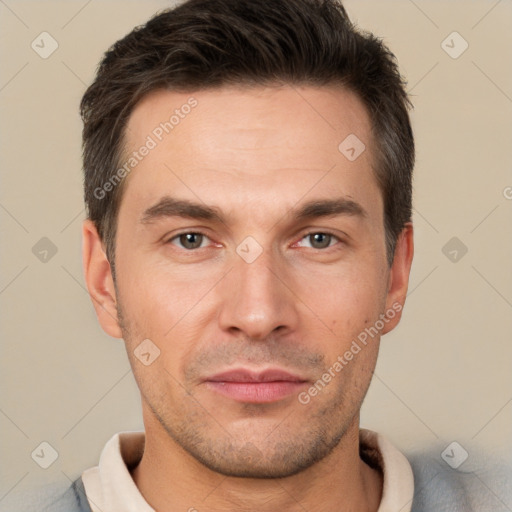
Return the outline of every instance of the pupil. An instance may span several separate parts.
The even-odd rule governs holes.
[[[200,247],[202,239],[202,235],[201,235],[197,233],[188,233],[180,236],[180,241],[185,248],[191,249]]]
[[[313,245],[317,248],[324,248],[329,246],[330,240],[330,235],[328,235],[324,233],[317,233],[313,235],[313,241],[314,239]]]

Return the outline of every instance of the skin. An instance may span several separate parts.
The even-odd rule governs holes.
[[[310,388],[365,329],[396,304],[404,305],[413,253],[413,225],[407,224],[399,237],[392,267],[386,261],[382,197],[372,170],[372,141],[369,116],[356,95],[336,87],[227,88],[189,93],[155,91],[142,100],[131,115],[126,136],[128,152],[139,148],[156,126],[193,96],[199,103],[127,176],[118,218],[115,285],[103,245],[92,222],[83,223],[85,277],[101,326],[111,337],[123,337],[141,395],[146,436],[145,452],[132,477],[143,495],[154,510],[265,511],[377,511],[382,495],[382,475],[359,459],[359,412],[377,360],[380,335],[372,339],[306,406],[294,394],[270,403],[243,403],[215,392],[201,378],[238,366],[255,370],[279,367],[300,376],[305,381],[301,392]],[[217,208],[221,221],[167,215],[143,216],[166,195]],[[299,220],[292,212],[308,202],[345,198],[357,203],[366,214],[342,213]],[[337,148],[350,133],[365,143],[367,149],[352,163]],[[146,338],[160,349],[160,356],[147,367],[136,358],[133,351]],[[251,264],[238,255],[235,249],[250,235],[263,250]],[[200,232],[195,249],[177,235]],[[398,325],[399,312],[380,330],[383,335]],[[308,236],[326,232],[333,237]]]

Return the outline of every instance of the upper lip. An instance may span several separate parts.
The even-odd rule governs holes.
[[[287,371],[279,369],[267,369],[263,371],[257,371],[241,368],[233,369],[207,377],[203,381],[214,382],[238,382],[257,383],[281,381],[296,382],[305,382],[307,379],[302,378]]]

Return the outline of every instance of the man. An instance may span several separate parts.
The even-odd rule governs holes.
[[[379,434],[359,428],[359,414],[377,359],[380,337],[398,325],[404,304],[413,254],[411,197],[414,144],[407,110],[409,102],[393,56],[377,38],[356,31],[342,6],[333,0],[191,0],[158,15],[110,48],[82,101],[85,189],[88,218],[83,227],[83,250],[86,281],[101,326],[109,335],[123,339],[141,395],[145,433],[118,433],[104,448],[98,467],[87,469],[51,510],[136,511],[394,511],[425,510],[414,490],[413,472],[407,459]]]

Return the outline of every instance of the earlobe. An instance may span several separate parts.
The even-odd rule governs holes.
[[[408,222],[404,227],[397,240],[393,263],[390,271],[386,304],[386,312],[392,313],[387,315],[389,319],[382,332],[383,335],[396,327],[400,320],[407,293],[409,278],[414,252],[413,229],[412,222]]]
[[[122,332],[120,328],[118,320],[116,294],[110,264],[105,253],[102,242],[95,226],[91,220],[87,219],[83,224],[82,231],[82,240],[83,262],[85,281],[99,321],[101,326],[106,333],[115,338],[122,338]]]

